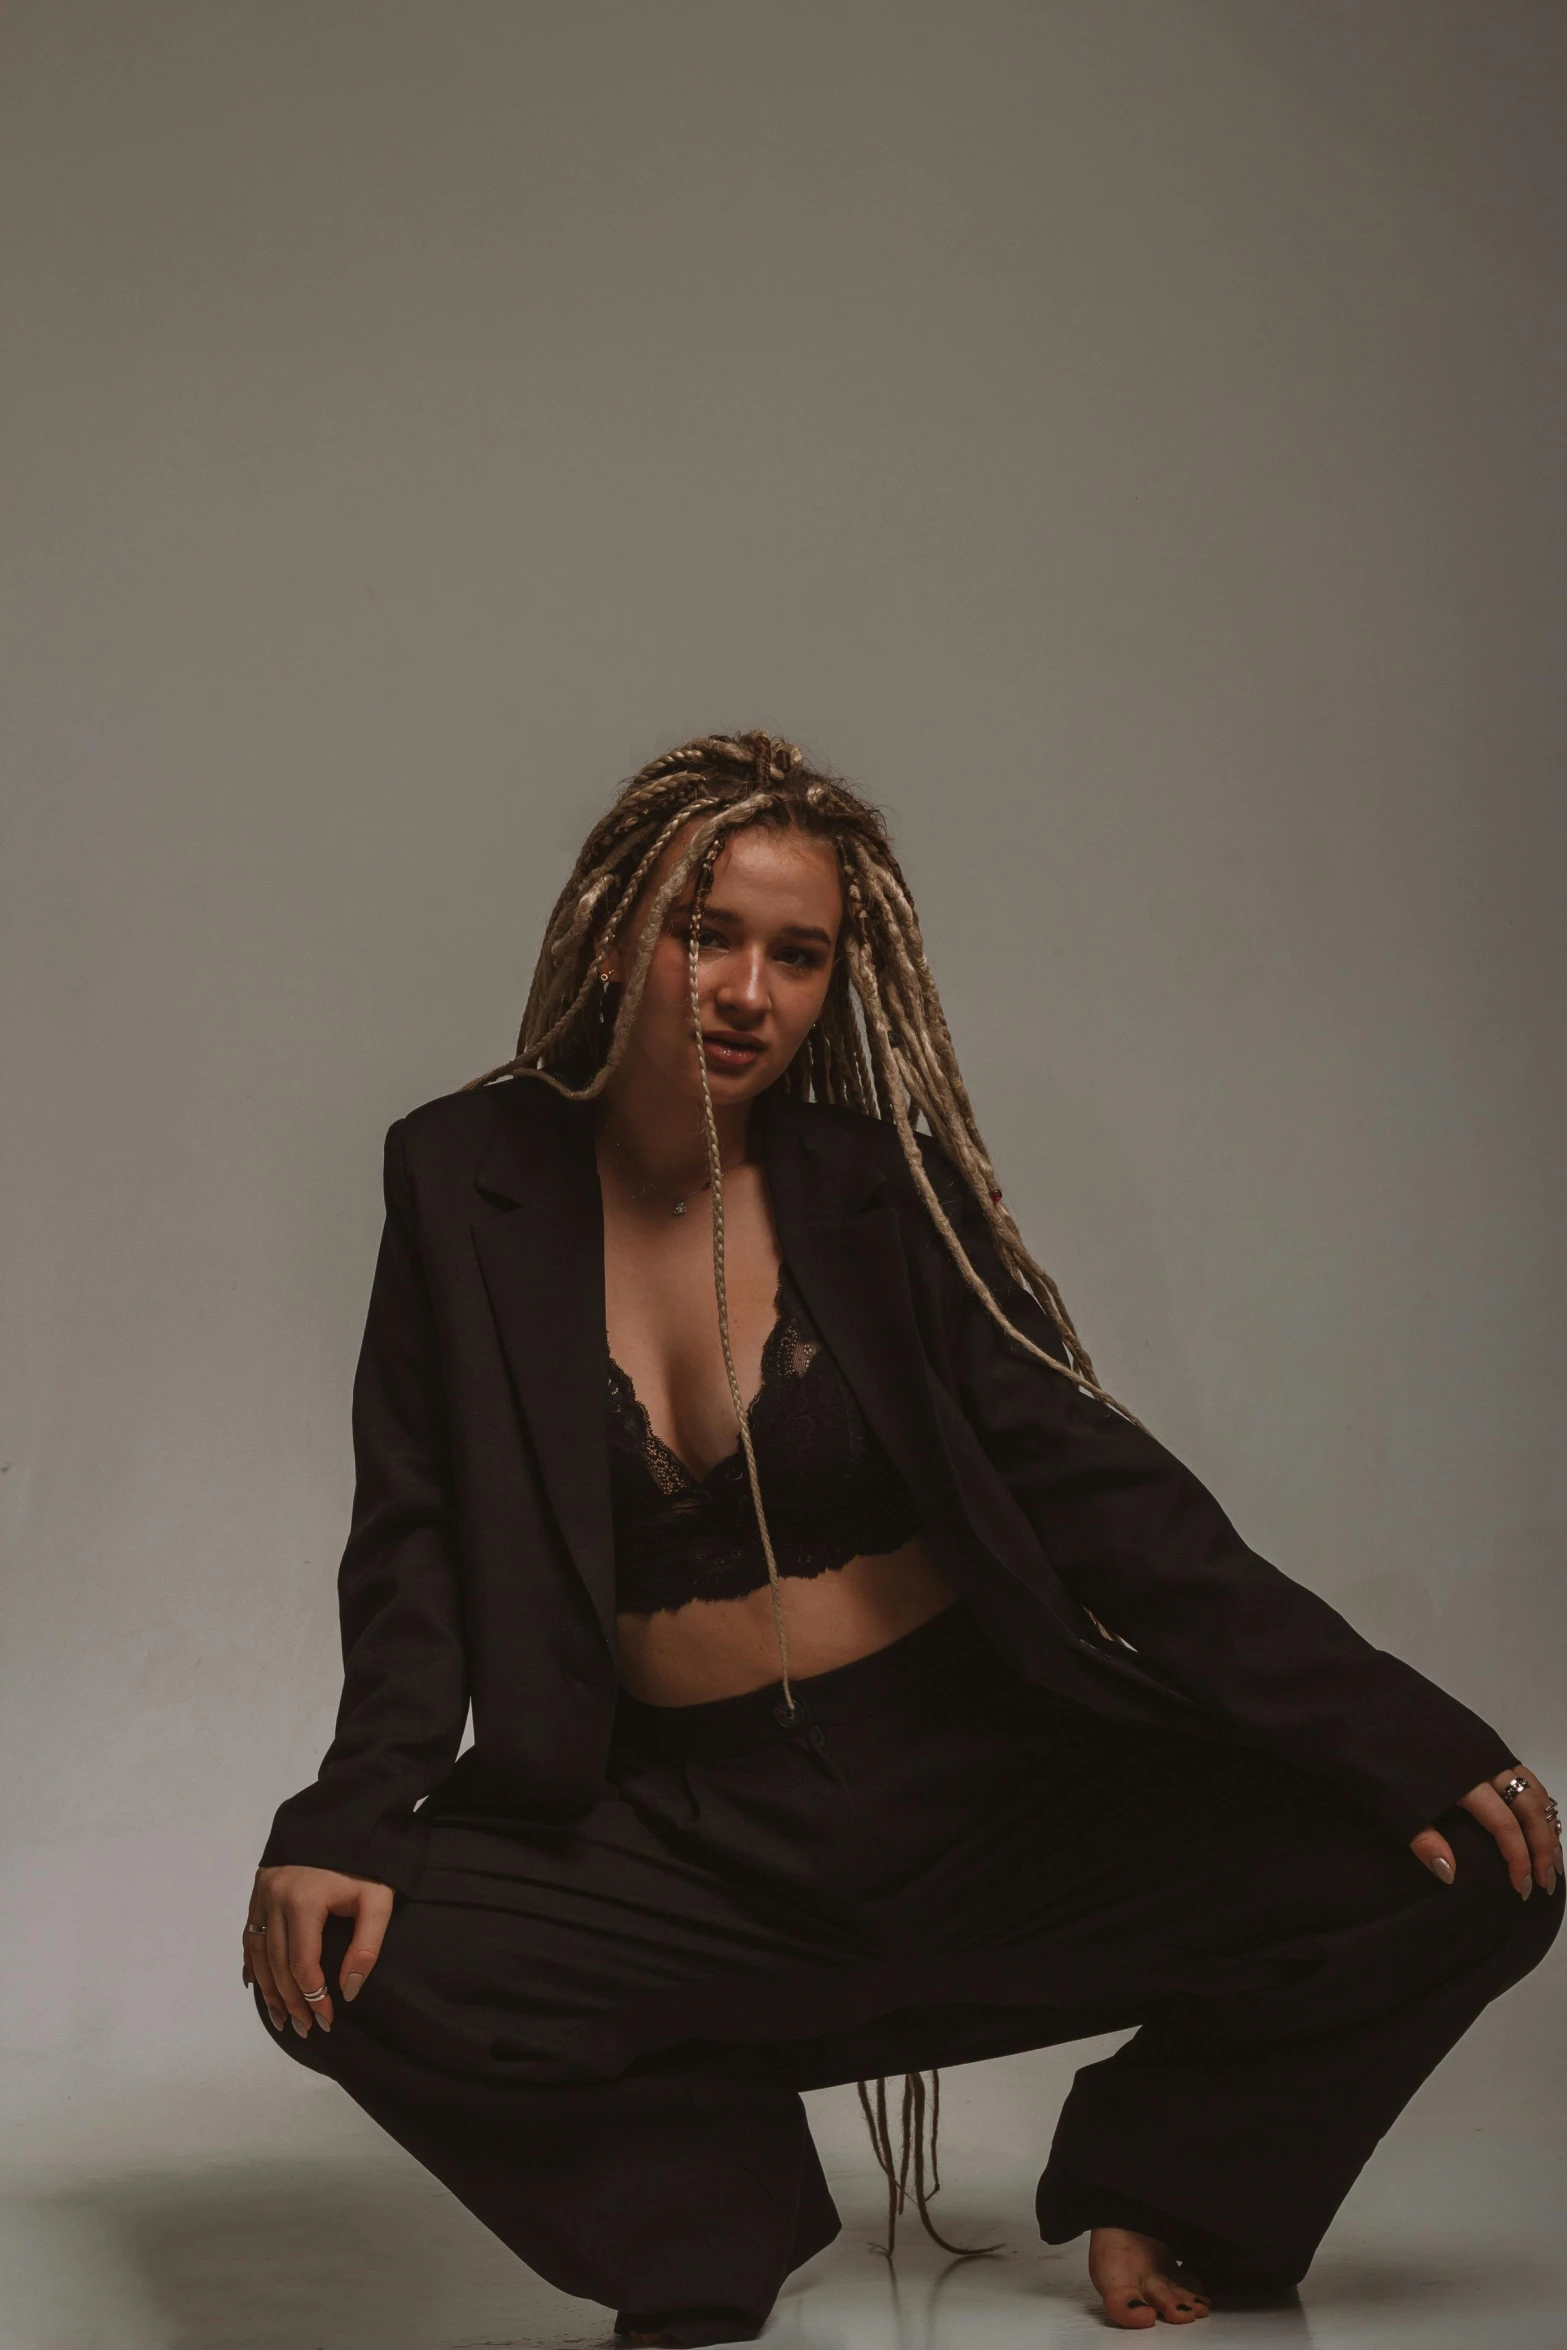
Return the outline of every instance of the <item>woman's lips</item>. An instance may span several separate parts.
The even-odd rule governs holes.
[[[704,1052],[711,1068],[739,1073],[748,1071],[761,1056],[765,1048],[759,1039],[703,1034]]]

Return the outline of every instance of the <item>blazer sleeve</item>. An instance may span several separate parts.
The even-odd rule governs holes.
[[[279,1807],[261,1865],[306,1864],[414,1890],[421,1842],[414,1806],[450,1773],[465,1727],[469,1695],[456,1564],[449,1443],[435,1323],[418,1244],[401,1122],[387,1132],[384,1151],[385,1218],[353,1389],[352,1416],[355,1480],[350,1529],[338,1577],[344,1679],[335,1732],[316,1781]]]
[[[948,1325],[963,1409],[1072,1597],[1137,1654],[1139,1664],[1252,1739],[1330,1780],[1406,1841],[1464,1793],[1516,1759],[1492,1726],[1400,1659],[1367,1643],[1329,1604],[1251,1551],[1202,1482],[1154,1438],[1062,1375],[1037,1362],[999,1329],[952,1267]],[[1003,1267],[982,1215],[955,1171],[938,1185],[972,1263],[1010,1319],[1060,1360],[1063,1345],[1045,1313]]]

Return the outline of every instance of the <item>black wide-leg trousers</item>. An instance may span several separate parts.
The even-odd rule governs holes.
[[[839,2225],[805,2121],[801,2089],[943,2066],[1137,2025],[1134,2038],[1076,2076],[1037,2191],[1040,2233],[1058,2243],[1097,2223],[1152,2227],[1220,2280],[1296,2281],[1376,2140],[1482,2007],[1539,1961],[1559,1922],[1564,1893],[1515,1895],[1491,1839],[1461,1810],[1442,1819],[1459,1865],[1451,1888],[1326,1784],[1262,1752],[1118,1726],[1022,1682],[958,1606],[874,1656],[797,1684],[803,1720],[783,1725],[774,1688],[701,1706],[654,1710],[623,1699],[604,1798],[584,1820],[556,1829],[438,1809],[418,1895],[399,1898],[379,1962],[353,2006],[337,1990],[348,1925],[332,1921],[324,1960],[337,2016],[331,2036],[281,2034],[290,2055],[332,2077],[543,2277],[691,2346],[752,2338],[789,2271],[833,2238]]]

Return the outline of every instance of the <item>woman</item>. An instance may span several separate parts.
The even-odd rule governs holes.
[[[1076,2078],[1036,2197],[1048,2242],[1090,2231],[1089,2272],[1115,2325],[1196,2321],[1215,2292],[1292,2284],[1379,2135],[1484,2004],[1538,1961],[1560,1918],[1556,1806],[1499,1734],[1246,1549],[1207,1491],[1100,1384],[1054,1284],[1023,1247],[977,1131],[903,881],[877,814],[787,743],[759,734],[693,741],[641,771],[593,831],[551,918],[514,1059],[393,1125],[385,1151],[386,1220],[355,1388],[356,1499],[340,1580],[346,1686],[320,1779],[280,1808],[249,1905],[246,1975],[288,2052],[332,2076],[533,2266],[568,2292],[612,2303],[629,2338],[691,2345],[753,2338],[787,2273],[837,2233],[798,2092],[858,2080],[895,2214],[909,2186],[928,2226],[924,2070],[1137,2024],[1136,2037]],[[905,2075],[903,2149],[894,2155],[884,2083]]]

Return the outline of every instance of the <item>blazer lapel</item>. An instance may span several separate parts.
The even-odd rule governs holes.
[[[590,1112],[520,1078],[477,1182],[506,1211],[473,1218],[471,1230],[509,1371],[553,1513],[613,1653],[617,1649],[613,1539],[606,1430],[607,1358],[604,1293],[602,1207],[592,1153]]]
[[[763,1149],[780,1244],[813,1319],[881,1443],[930,1518],[950,1516],[957,1497],[955,1475],[931,1394],[895,1208],[879,1170],[861,1163],[850,1170],[832,1163],[829,1134],[810,1134],[788,1100],[764,1098]]]
[[[879,1440],[916,1498],[927,1531],[950,1534],[952,1563],[971,1556],[976,1545],[1026,1587],[1074,1643],[1082,1637],[1065,1592],[1058,1589],[1028,1522],[1003,1485],[988,1494],[958,1467],[937,1404],[913,1297],[898,1213],[887,1179],[867,1154],[843,1151],[841,1134],[803,1118],[786,1099],[767,1106],[765,1153],[780,1241],[812,1315]]]

